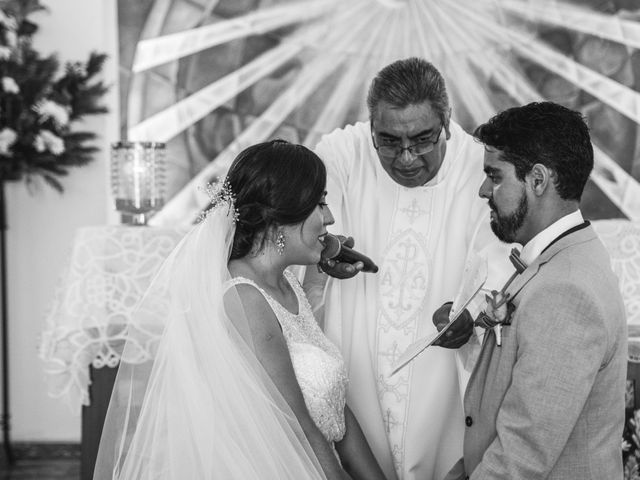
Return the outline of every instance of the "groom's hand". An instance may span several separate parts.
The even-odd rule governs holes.
[[[465,309],[456,321],[441,338],[436,341],[434,345],[452,349],[456,349],[466,344],[473,333],[473,319],[468,311]],[[438,331],[442,330],[449,322],[449,316],[452,305],[452,302],[447,302],[434,312],[432,320]]]

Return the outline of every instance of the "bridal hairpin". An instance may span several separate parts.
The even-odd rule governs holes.
[[[235,208],[235,196],[229,183],[226,179],[223,181],[218,180],[207,184],[204,189],[210,200],[209,204],[200,214],[197,219],[197,223],[204,221],[208,216],[212,212],[218,208],[226,206],[228,208],[227,215],[231,214],[234,222],[238,221],[238,214]]]

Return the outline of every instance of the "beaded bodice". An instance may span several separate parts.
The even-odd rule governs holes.
[[[281,326],[289,351],[296,378],[301,389],[306,405],[311,417],[326,439],[332,443],[343,439],[345,431],[344,409],[346,398],[346,389],[348,381],[344,362],[338,348],[328,340],[319,327],[313,315],[311,308],[299,282],[291,272],[285,270],[284,274],[294,291],[298,301],[298,315],[291,313],[253,281],[242,277],[237,277],[231,280],[231,285],[250,284],[259,290],[272,308]]]

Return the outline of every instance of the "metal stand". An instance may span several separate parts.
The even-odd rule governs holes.
[[[1,420],[3,435],[3,447],[6,461],[9,465],[13,465],[15,461],[11,446],[9,433],[10,429],[9,398],[9,374],[8,351],[8,328],[7,297],[6,234],[7,227],[6,214],[5,189],[5,181],[0,178],[0,257],[1,305],[1,342],[2,380],[2,413]]]

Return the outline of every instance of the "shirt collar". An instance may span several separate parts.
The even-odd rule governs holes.
[[[520,257],[527,265],[531,264],[551,242],[564,232],[584,222],[583,217],[579,209],[561,218],[533,237],[523,248]]]

